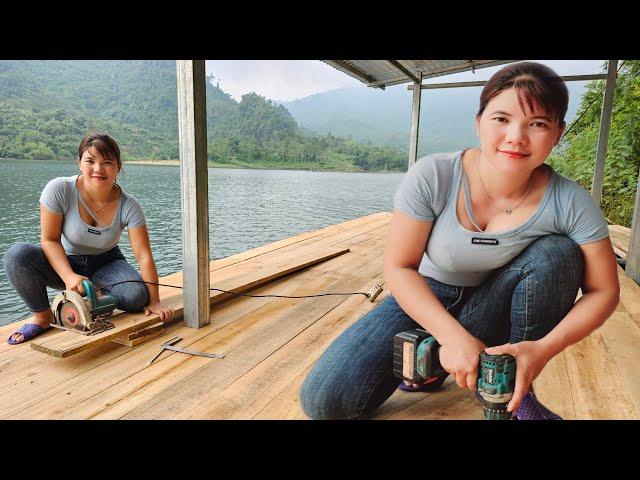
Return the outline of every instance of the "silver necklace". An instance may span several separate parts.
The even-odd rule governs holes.
[[[527,197],[531,189],[533,182],[533,173],[530,177],[528,187],[524,195],[517,205],[516,205],[510,209],[503,210],[502,208],[496,206],[491,197],[482,178],[480,174],[479,167],[479,158],[478,156],[477,167],[477,173],[483,188],[488,199],[490,204],[495,208],[503,211],[504,213],[509,215],[512,214],[512,211],[519,207]]]

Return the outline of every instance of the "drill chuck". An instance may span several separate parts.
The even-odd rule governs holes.
[[[499,355],[492,355],[485,352],[481,352],[480,357],[480,369],[477,387],[477,392],[483,408],[483,415],[486,420],[506,420],[511,418],[511,413],[507,411],[507,406],[513,395],[515,387],[516,363],[515,357],[507,354]]]

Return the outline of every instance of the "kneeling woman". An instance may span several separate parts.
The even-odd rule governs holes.
[[[137,200],[123,191],[115,181],[122,167],[119,146],[109,135],[94,132],[83,139],[78,150],[79,175],[55,178],[46,185],[40,197],[41,244],[16,243],[5,252],[3,263],[8,279],[34,316],[35,322],[26,324],[7,339],[8,344],[22,343],[47,330],[54,318],[47,297],[46,287],[73,290],[82,293],[81,281],[88,278],[97,288],[127,280],[134,280],[158,283],[157,271],[150,247],[145,217]],[[146,315],[157,314],[164,321],[172,319],[174,313],[172,309],[161,304],[157,285],[128,282],[101,290],[115,297],[116,308],[129,312],[145,311]],[[141,270],[142,276],[126,261],[118,246],[119,237],[126,226],[132,248]]]
[[[393,373],[393,340],[396,333],[420,327],[430,332],[441,346],[440,361],[447,374],[421,385],[400,383],[400,389],[411,391],[434,391],[450,373],[461,388],[476,389],[480,352],[514,355],[517,363],[515,392],[507,408],[519,419],[555,419],[560,418],[540,404],[530,386],[550,359],[591,333],[611,315],[619,301],[617,267],[605,219],[590,195],[575,182],[557,173],[544,162],[562,136],[569,95],[563,80],[547,67],[530,61],[507,66],[492,76],[483,89],[475,122],[481,146],[449,154],[434,154],[421,159],[408,170],[394,198],[394,209],[384,257],[384,278],[392,294],[338,337],[314,366],[301,388],[301,406],[308,416],[315,419],[362,418],[368,416],[392,394],[399,384]],[[575,302],[579,287],[584,295]]]

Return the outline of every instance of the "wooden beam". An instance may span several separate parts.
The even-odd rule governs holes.
[[[592,184],[592,197],[599,206],[601,202],[604,174],[604,168],[609,136],[609,132],[611,120],[615,90],[618,60],[609,60],[608,65],[605,94],[603,99],[598,142],[595,166]]]
[[[432,89],[449,88],[472,87],[484,86],[488,81],[468,81],[466,82],[454,82],[448,83],[426,84],[421,84],[421,89]],[[561,76],[564,81],[584,81],[604,79],[608,77],[603,74],[592,74],[588,75],[583,75]],[[406,89],[411,90],[415,89],[414,85],[409,85]]]
[[[183,259],[184,315],[185,325],[195,329],[209,324],[209,230],[206,109],[205,64],[204,60],[179,60],[177,64],[178,117],[180,153]]]
[[[409,158],[408,167],[409,168],[417,162],[418,143],[418,138],[420,117],[421,95],[422,90],[419,88],[415,88],[413,92],[412,115]]]
[[[222,278],[217,281],[216,288],[237,293],[244,293],[286,275],[346,253],[350,249],[341,247],[326,247],[321,249],[312,250],[297,256],[283,258],[278,255],[271,261],[262,263],[257,261],[250,265],[247,273],[242,272],[229,278]],[[156,315],[146,316],[142,313],[125,313],[113,318],[114,328],[95,335],[85,336],[69,331],[64,331],[42,339],[35,339],[30,342],[32,348],[56,357],[68,357],[90,348],[94,348],[105,343],[129,333],[158,322],[160,318]],[[182,318],[183,314],[183,296],[178,294],[163,299],[163,303],[174,308],[175,320]],[[232,295],[227,293],[217,292],[212,292],[211,297],[207,299],[208,306],[226,299]]]
[[[632,226],[630,234],[630,240],[628,246],[628,250],[627,261],[625,271],[626,275],[632,279],[637,283],[640,284],[640,173],[639,175],[637,186],[636,195],[633,213]]]

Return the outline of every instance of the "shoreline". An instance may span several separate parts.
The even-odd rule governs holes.
[[[222,164],[214,162],[208,162],[207,168],[249,169],[250,170],[287,170],[296,171],[319,172],[350,173],[367,173],[384,174],[405,173],[398,171],[382,171],[348,170],[326,169],[298,168],[277,167],[257,166],[255,167],[243,165],[229,164]],[[130,160],[122,162],[123,166],[130,165],[155,166],[180,166],[179,160],[173,160]],[[5,160],[13,160],[33,162],[43,162],[43,161],[60,163],[67,162],[64,160],[45,160],[8,158],[0,157],[0,161]]]
[[[402,173],[404,172],[384,171],[345,170],[325,169],[288,168],[284,167],[271,167],[261,166],[257,167],[246,166],[242,166],[234,164],[222,164],[208,161],[207,168],[249,169],[250,170],[285,170],[300,171],[323,172],[350,173]],[[180,164],[179,160],[133,160],[123,162],[123,166],[128,165],[142,165],[165,166],[179,166]]]

